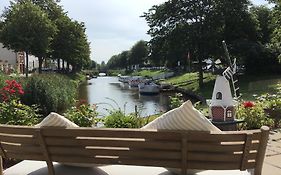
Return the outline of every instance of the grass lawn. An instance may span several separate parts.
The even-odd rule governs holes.
[[[162,81],[164,83],[168,83],[180,88],[187,89],[187,90],[195,92],[205,97],[205,96],[209,96],[212,92],[213,87],[215,79],[216,76],[209,73],[204,73],[203,78],[204,76],[204,85],[202,89],[199,89],[198,77],[198,73],[187,73]]]
[[[281,75],[277,75],[249,76],[244,75],[239,77],[239,85],[242,96],[241,98],[245,100],[253,100],[254,98],[253,94],[254,95],[260,95],[266,93],[276,93],[277,91],[281,91]],[[197,93],[201,95],[207,99],[211,98],[214,85],[216,76],[209,73],[204,73],[204,86],[200,89],[199,90],[198,77],[198,73],[186,73],[181,75],[167,79],[161,82],[168,83],[169,83],[177,87],[183,88]]]
[[[281,75],[267,75],[263,76],[244,76],[240,77],[239,81],[240,91],[242,95],[242,97],[241,98],[245,100],[253,100],[254,98],[253,94],[254,95],[258,95],[258,96],[262,94],[269,93],[273,94],[279,91],[280,93],[281,89]]]
[[[152,77],[156,75],[163,74],[161,73],[165,73],[168,71],[164,70],[142,70],[140,71],[134,72],[130,75],[135,76],[142,76],[144,77],[149,76],[147,77]]]

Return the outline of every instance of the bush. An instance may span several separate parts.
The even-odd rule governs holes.
[[[91,127],[96,124],[96,118],[98,114],[96,111],[96,106],[94,105],[92,106],[88,104],[80,102],[77,106],[73,107],[70,109],[64,114],[66,118],[67,118],[76,124],[81,127]]]
[[[237,118],[243,119],[245,122],[243,126],[241,127],[244,129],[258,129],[264,125],[271,126],[273,126],[273,120],[267,117],[264,110],[264,104],[258,101],[256,103],[247,101],[240,104],[237,110]]]
[[[24,90],[26,92],[22,99],[23,102],[28,105],[38,104],[41,109],[42,114],[46,115],[52,112],[59,112],[57,113],[63,112],[74,104],[74,100],[77,95],[77,83],[66,76],[55,74],[44,74],[40,75],[35,75],[27,79]]]
[[[173,109],[176,108],[180,106],[184,103],[184,101],[182,97],[183,95],[180,93],[176,93],[175,96],[169,96],[170,103],[169,107],[171,108],[169,109]]]
[[[106,116],[104,119],[104,123],[105,127],[110,128],[139,128],[141,123],[138,117],[137,116],[132,114],[126,115],[120,110],[114,110],[110,112],[110,115]]]
[[[41,116],[37,114],[38,110],[38,108],[34,106],[29,107],[20,103],[19,98],[20,96],[24,94],[24,92],[21,84],[14,80],[6,80],[4,85],[3,86],[0,91],[1,96],[0,111],[0,117],[1,115],[0,122],[1,124],[20,125],[33,125],[37,123],[38,123],[38,118]]]
[[[38,123],[40,117],[41,117],[38,113],[38,109],[35,105],[31,106],[32,107],[20,103],[16,100],[12,100],[12,101],[0,103],[0,117],[1,115],[0,122],[1,124],[18,125],[34,125]]]

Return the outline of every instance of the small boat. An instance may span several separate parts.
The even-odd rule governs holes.
[[[118,80],[123,83],[128,83],[130,78],[130,76],[119,76]]]
[[[139,84],[144,82],[144,78],[141,76],[134,76],[130,78],[128,82],[130,87],[132,88],[137,87],[138,87]]]
[[[159,94],[160,90],[160,87],[158,85],[151,81],[147,81],[143,83],[141,83],[138,85],[139,91],[140,94],[143,95],[155,95]]]

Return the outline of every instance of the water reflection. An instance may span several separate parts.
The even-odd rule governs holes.
[[[155,114],[166,110],[168,106],[168,94],[161,94],[154,96],[146,96],[140,95],[137,88],[131,88],[126,84],[120,83],[116,77],[100,77],[93,79],[89,80],[88,83],[82,85],[80,89],[80,98],[86,99],[90,104],[98,104],[98,112],[102,115],[107,115],[109,110],[121,108],[122,111],[125,111],[126,114],[133,112],[135,112],[135,106],[137,106],[137,110],[140,112],[141,116],[146,116]]]

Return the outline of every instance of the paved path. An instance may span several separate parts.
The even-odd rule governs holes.
[[[262,175],[281,175],[281,129],[277,129],[279,130],[271,131],[270,133],[269,140],[267,148],[266,155],[264,162],[263,170]]]

